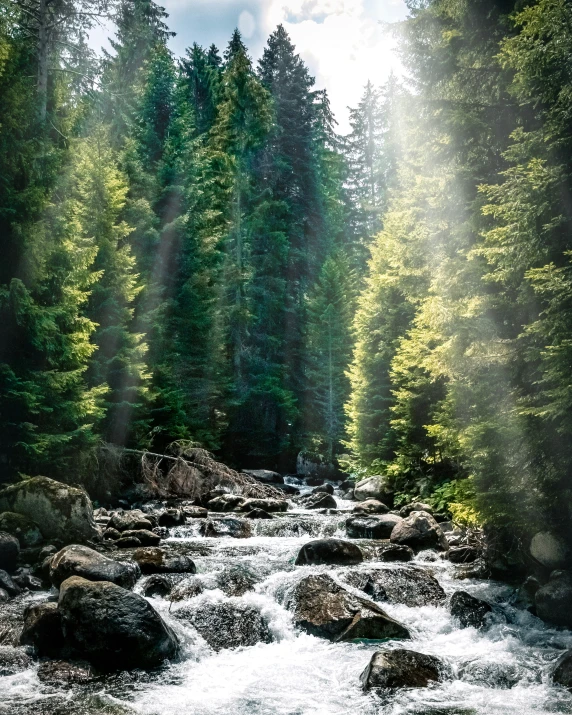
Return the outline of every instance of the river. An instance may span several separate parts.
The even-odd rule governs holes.
[[[514,589],[496,581],[454,580],[454,566],[431,552],[420,553],[413,564],[432,572],[448,595],[461,588],[493,605],[492,623],[486,630],[460,629],[444,605],[415,607],[383,603],[384,610],[410,628],[413,640],[384,642],[383,648],[403,647],[440,657],[451,666],[453,678],[429,688],[404,690],[381,696],[363,693],[358,677],[381,644],[371,642],[334,644],[297,631],[284,604],[288,593],[297,580],[310,573],[326,572],[343,576],[344,571],[376,566],[400,569],[403,564],[379,564],[371,557],[359,567],[293,566],[301,545],[318,536],[344,536],[345,514],[325,515],[300,510],[277,516],[271,521],[255,521],[255,534],[249,539],[200,537],[196,522],[172,530],[166,542],[172,549],[191,555],[207,590],[193,598],[217,601],[229,598],[216,585],[216,573],[232,565],[243,566],[256,576],[257,585],[239,599],[252,604],[266,619],[274,642],[215,653],[193,628],[176,617],[176,611],[189,602],[172,603],[162,598],[149,599],[181,637],[184,653],[181,660],[152,673],[136,672],[109,676],[88,685],[64,689],[47,686],[38,679],[36,665],[19,674],[0,677],[0,714],[18,715],[234,715],[510,715],[572,713],[572,693],[551,684],[549,675],[552,665],[564,649],[572,648],[572,631],[551,628],[525,610],[514,607]],[[35,593],[26,599],[40,601],[48,594]],[[338,507],[344,509],[353,506],[338,498]],[[144,579],[135,588],[141,590]]]

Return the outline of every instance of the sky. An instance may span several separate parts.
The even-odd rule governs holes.
[[[254,60],[260,58],[268,36],[280,22],[284,25],[297,49],[316,79],[316,88],[327,89],[340,132],[345,134],[349,130],[347,106],[357,106],[368,79],[378,86],[383,83],[391,71],[400,72],[400,62],[394,51],[396,43],[386,30],[385,23],[393,23],[406,18],[407,10],[404,0],[163,0],[163,4],[170,16],[168,22],[171,29],[177,33],[170,43],[171,48],[178,57],[194,42],[207,47],[213,42],[223,51],[234,28],[238,26]],[[96,44],[102,44],[105,35],[101,30],[91,39]]]

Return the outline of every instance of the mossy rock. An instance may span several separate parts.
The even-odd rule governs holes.
[[[14,512],[27,517],[37,524],[43,537],[47,540],[57,539],[67,543],[78,542],[82,543],[99,537],[99,532],[94,520],[93,507],[88,495],[83,489],[67,485],[49,478],[39,476],[24,480],[0,491],[0,512]]]
[[[33,548],[43,542],[43,536],[37,524],[31,519],[25,515],[13,512],[4,512],[0,514],[0,531],[6,532],[17,538],[20,544],[21,548]]]

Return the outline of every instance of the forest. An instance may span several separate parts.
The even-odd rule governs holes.
[[[166,12],[152,0],[0,0],[0,461],[4,483],[37,473],[98,492],[98,456],[104,446],[163,453],[174,443],[203,447],[232,467],[295,470],[296,454],[304,451],[336,465],[353,479],[382,474],[391,481],[397,506],[420,498],[465,524],[502,524],[531,534],[549,520],[557,533],[571,540],[572,481],[572,5],[565,0],[409,0],[409,19],[392,27],[405,71],[379,88],[368,83],[350,115],[351,132],[340,134],[325,91],[319,89],[283,26],[271,33],[261,59],[255,63],[237,29],[223,48],[189,43],[184,57],[172,54]],[[88,43],[90,29],[103,18],[115,23],[111,49],[96,54]]]

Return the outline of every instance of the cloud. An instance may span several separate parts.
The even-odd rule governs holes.
[[[250,39],[253,35],[256,28],[256,22],[252,14],[246,10],[241,12],[238,21],[238,27],[244,39]]]

